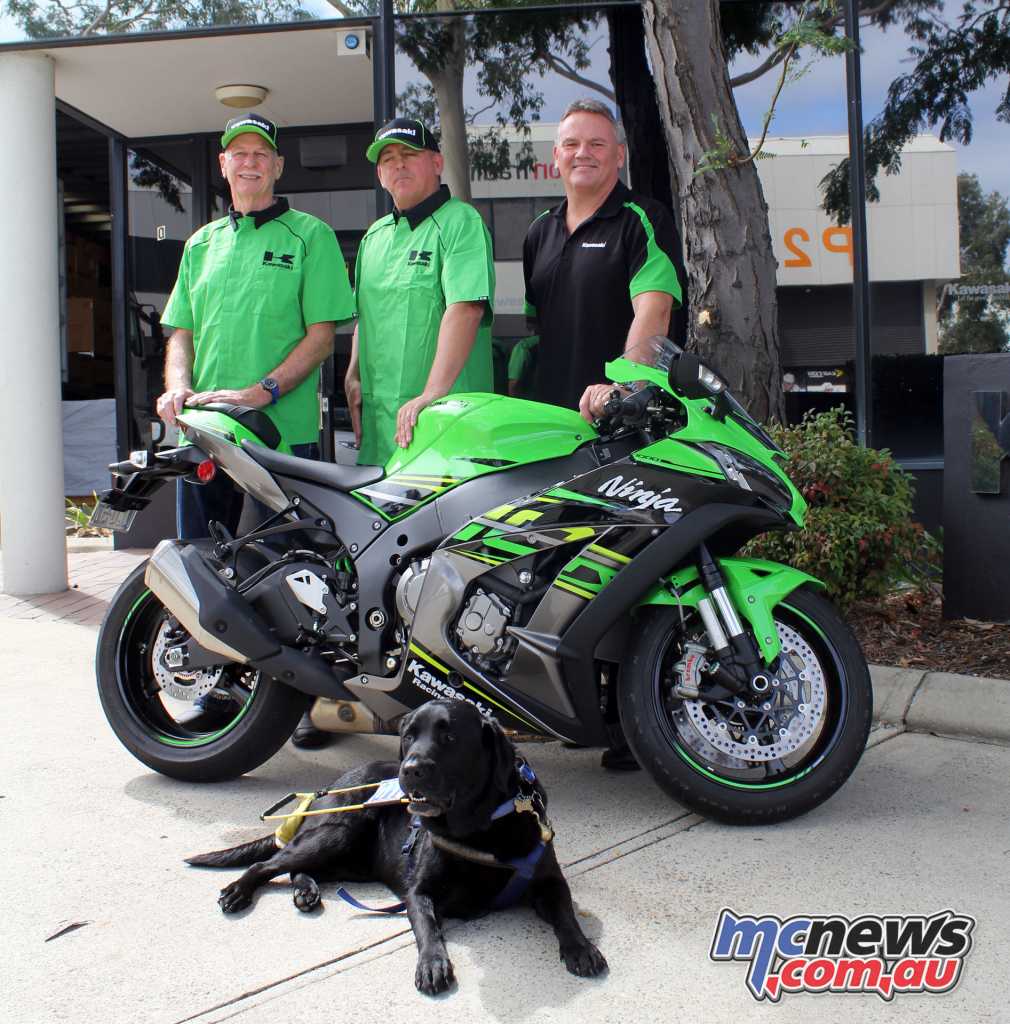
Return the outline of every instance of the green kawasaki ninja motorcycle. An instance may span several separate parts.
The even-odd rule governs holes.
[[[806,504],[780,467],[782,453],[707,367],[666,339],[654,338],[606,366],[616,389],[603,419],[591,427],[574,411],[490,394],[458,394],[434,403],[420,417],[412,444],[382,468],[332,465],[287,455],[272,423],[258,411],[230,406],[185,410],[180,418],[189,446],[138,454],[113,467],[119,486],[104,494],[94,521],[123,529],[168,478],[205,480],[222,471],[275,513],[253,532],[235,538],[214,522],[209,542],[163,541],[122,586],[106,614],[98,645],[97,674],[103,708],[119,739],[145,765],[190,782],[221,780],[250,771],[279,750],[312,700],[319,725],[393,732],[400,716],[432,697],[466,700],[508,729],[602,747],[619,721],[638,761],[667,793],[701,814],[735,823],[773,822],[799,815],[828,798],[853,771],[868,738],[873,693],[860,646],[811,577],[784,565],[736,556],[743,544],[765,530],[802,527]]]

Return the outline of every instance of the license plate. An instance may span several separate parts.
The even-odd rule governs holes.
[[[129,530],[137,514],[137,510],[117,510],[102,502],[98,502],[89,520],[89,526],[124,532]]]

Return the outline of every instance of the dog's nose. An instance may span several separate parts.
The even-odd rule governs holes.
[[[432,764],[429,760],[420,758],[416,755],[410,755],[401,763],[400,776],[401,780],[410,783],[419,783],[428,780],[431,774]]]

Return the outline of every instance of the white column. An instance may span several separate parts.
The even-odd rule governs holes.
[[[0,287],[3,293],[3,315],[0,324],[0,542],[3,554],[3,589],[6,594],[25,595],[62,591],[68,587],[64,520],[62,413],[60,384],[58,243],[54,68],[49,56],[31,52],[0,54],[0,118],[7,151],[0,164]]]

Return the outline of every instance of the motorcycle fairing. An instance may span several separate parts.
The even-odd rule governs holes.
[[[411,651],[424,651],[446,674],[441,682],[458,690],[468,683],[526,727],[585,743],[600,743],[605,737],[592,659],[597,643],[662,574],[672,570],[711,533],[732,523],[782,524],[781,514],[769,511],[755,495],[713,477],[698,477],[635,463],[627,457],[546,488],[527,498],[498,505],[454,532],[431,556],[411,632]],[[515,645],[506,676],[493,678],[454,642],[451,635],[479,588],[493,594],[515,589],[522,570],[550,581],[528,619],[504,630]],[[390,697],[412,708],[431,695],[415,685],[419,672],[432,672],[408,660]],[[571,629],[596,604],[600,606],[599,627],[572,649]],[[602,600],[628,574],[634,577],[633,589],[615,602]],[[665,538],[664,560],[652,561],[644,552],[659,540]],[[686,517],[705,525],[684,532],[668,529]],[[712,509],[722,510],[714,519],[708,512]]]

